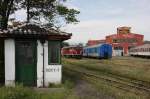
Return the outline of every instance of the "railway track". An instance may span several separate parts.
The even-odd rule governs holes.
[[[110,85],[117,88],[127,91],[136,93],[137,94],[140,92],[142,92],[150,94],[150,90],[149,86],[145,85],[140,83],[141,84],[137,83],[142,81],[134,81],[136,80],[132,81],[125,81],[123,77],[122,80],[120,76],[120,78],[115,78],[111,77],[103,76],[96,74],[95,74],[91,71],[86,70],[84,69],[83,71],[83,68],[78,69],[74,69],[67,67],[65,67],[65,69],[70,71],[75,72],[78,74],[82,75],[83,77],[91,79],[91,81],[93,81],[97,82],[101,80],[105,81]]]
[[[119,80],[127,82],[129,82],[138,86],[145,87],[150,89],[150,82],[142,80],[136,79],[132,77],[126,77],[122,75],[114,74],[110,72],[105,73],[105,71],[101,70],[96,68],[96,69],[92,67],[84,66],[81,67],[90,71],[94,71],[99,73],[101,75],[106,75],[106,73],[108,78],[108,76],[116,79]],[[80,67],[81,68],[80,64],[69,63],[70,65],[74,65],[76,67]]]

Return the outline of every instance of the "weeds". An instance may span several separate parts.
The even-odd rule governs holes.
[[[58,90],[63,87],[64,89],[65,90],[61,91],[56,92],[58,91],[42,92],[42,94],[40,90],[40,92],[36,91],[32,88],[25,87],[21,85],[18,84],[14,87],[1,87],[0,90],[0,99],[66,99],[66,97],[68,97],[71,93],[72,95],[71,88],[73,87],[73,83],[67,80],[65,80],[63,84],[50,84],[49,87],[54,88],[58,88]],[[72,99],[71,97],[70,99]]]

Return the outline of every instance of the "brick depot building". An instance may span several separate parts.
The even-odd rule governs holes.
[[[121,27],[117,28],[117,34],[113,34],[113,35],[106,36],[106,43],[108,43],[112,45],[113,47],[113,56],[121,56],[128,55],[128,50],[133,47],[138,46],[143,44],[143,42],[144,36],[140,34],[131,33],[131,27]]]
[[[87,46],[93,46],[91,45],[101,44],[106,42],[106,40],[88,40]]]

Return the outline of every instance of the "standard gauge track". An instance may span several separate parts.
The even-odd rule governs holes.
[[[94,73],[95,76],[95,73],[99,73],[98,77],[99,76],[104,75],[104,76],[113,78],[114,79],[118,79],[116,80],[123,81],[129,83],[130,83],[139,87],[144,87],[142,88],[148,89],[146,88],[150,89],[150,82],[142,80],[136,79],[137,78],[127,77],[122,75],[114,74],[110,72],[105,73],[103,70],[96,69],[92,68],[86,68],[86,66],[84,67],[85,66],[82,67],[78,65],[76,66],[74,65],[76,64],[70,63],[72,65],[81,69],[82,68],[83,70],[83,68],[87,71],[88,71],[92,72],[93,70],[93,72],[92,75]]]
[[[113,76],[109,77],[110,76],[103,76],[96,74],[93,73],[93,72],[83,69],[85,70],[80,69],[80,70],[76,68],[77,69],[68,68],[70,67],[65,67],[65,70],[72,71],[72,72],[76,72],[78,74],[82,75],[82,76],[90,79],[97,82],[101,80],[108,82],[108,84],[114,87],[127,91],[133,91],[130,89],[134,89],[134,94],[135,93],[137,93],[135,90],[140,91],[145,92],[150,94],[150,89],[149,87],[145,85],[140,83],[140,84],[136,82],[139,82],[134,80],[132,81],[126,81],[122,78],[121,80],[121,76],[119,79],[113,78]]]

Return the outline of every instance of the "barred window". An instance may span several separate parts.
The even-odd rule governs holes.
[[[60,64],[60,48],[61,46],[59,41],[49,41],[48,44],[48,63],[51,64]]]

